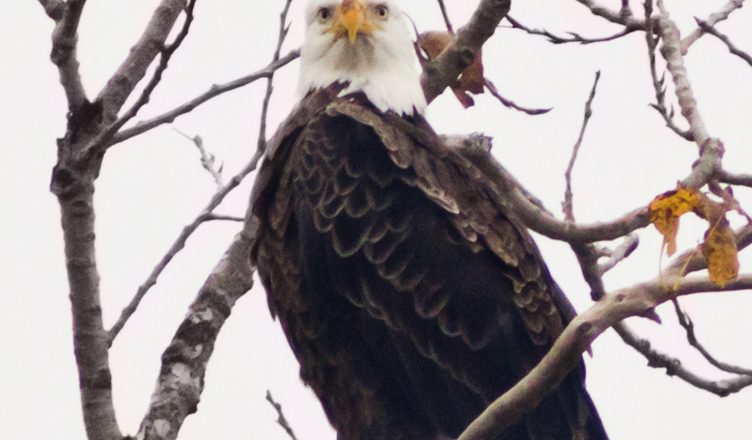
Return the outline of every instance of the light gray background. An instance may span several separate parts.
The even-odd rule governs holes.
[[[51,22],[34,0],[6,0],[0,20],[0,104],[2,135],[0,169],[0,277],[5,291],[0,295],[0,439],[84,439],[71,339],[70,315],[57,204],[47,187],[56,149],[54,139],[64,133],[65,100],[49,58]],[[489,96],[478,97],[478,106],[465,112],[450,94],[439,98],[428,110],[436,130],[447,133],[482,131],[496,137],[494,154],[552,209],[557,210],[563,194],[563,173],[581,122],[583,105],[597,68],[604,72],[593,116],[575,172],[575,209],[580,221],[607,220],[648,202],[687,174],[697,150],[665,129],[659,116],[646,105],[653,100],[643,33],[600,46],[552,46],[541,39],[503,28],[484,49],[488,75],[504,93],[522,104],[556,107],[548,116],[530,117],[503,108]],[[201,169],[194,146],[166,126],[113,149],[107,156],[97,190],[98,249],[106,323],[111,324],[184,225],[192,220],[214,191],[212,179]],[[198,414],[187,419],[181,439],[286,439],[263,395],[271,388],[302,440],[334,439],[316,399],[297,379],[297,367],[277,324],[271,321],[259,286],[240,301],[218,340]],[[612,439],[749,439],[752,389],[722,400],[647,367],[645,361],[610,332],[595,342],[587,382]],[[215,223],[203,226],[165,273],[116,342],[111,354],[117,414],[124,432],[134,433],[148,404],[159,367],[159,357],[207,274],[239,226]],[[211,83],[228,81],[264,66],[271,59],[282,1],[198,1],[195,24],[142,117],[153,116],[206,90]],[[698,41],[687,58],[688,71],[709,130],[726,142],[728,170],[749,172],[752,167],[752,68],[728,54],[715,38]],[[141,33],[157,0],[89,0],[82,19],[79,52],[87,93],[95,95]],[[230,175],[247,162],[255,146],[263,81],[215,100],[174,124],[187,133],[200,134]],[[699,334],[715,354],[726,360],[752,366],[751,332],[752,294],[710,294],[683,300],[696,322]],[[573,1],[515,0],[512,15],[527,24],[600,36],[618,31]],[[660,239],[652,228],[641,232],[643,243],[635,256],[606,277],[611,290],[658,275]],[[633,324],[662,348],[680,356],[700,371],[720,378],[687,347],[670,307],[659,309],[664,326],[634,319]],[[580,310],[588,305],[588,291],[567,246],[541,239],[540,244],[555,276]],[[297,63],[278,74],[269,125],[274,128],[294,104]],[[706,17],[726,1],[674,0],[667,3],[684,34],[694,28],[693,16]],[[739,46],[752,51],[752,6],[747,6],[721,27]],[[403,2],[421,29],[442,29],[443,23],[433,0]],[[704,230],[700,221],[683,221],[679,249],[698,244]],[[251,179],[219,209],[224,213],[244,213]],[[448,1],[455,24],[465,23],[477,2]],[[296,1],[288,48],[297,47],[301,38],[300,1]],[[741,190],[738,197],[752,210],[750,190]],[[743,253],[742,271],[752,271],[752,257]],[[602,1],[616,9],[617,0]]]

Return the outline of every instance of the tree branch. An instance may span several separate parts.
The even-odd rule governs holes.
[[[516,422],[526,413],[530,411],[578,365],[582,355],[597,337],[610,327],[628,317],[641,315],[674,297],[704,292],[730,291],[752,289],[752,275],[743,275],[735,282],[722,288],[705,279],[660,279],[626,288],[608,295],[572,321],[566,328],[540,363],[512,388],[490,405],[486,409],[465,431],[457,440],[478,440],[494,438]],[[716,385],[726,393],[736,392],[752,384],[752,377],[742,377],[737,380],[725,381],[718,381]],[[675,285],[677,289],[668,289],[665,287]]]
[[[275,71],[271,71],[267,78],[267,85],[265,95],[262,102],[262,106],[257,145],[255,156],[259,158],[265,153],[267,141],[266,137],[268,113],[270,103],[273,91],[273,83]],[[292,0],[286,0],[284,8],[280,15],[278,37],[277,45],[273,55],[272,64],[280,61],[281,49],[289,31],[289,24],[287,24],[287,18]]]
[[[299,57],[299,50],[293,50],[283,57],[260,70],[224,84],[216,85],[212,85],[208,91],[173,109],[163,114],[148,120],[140,122],[131,128],[125,129],[116,134],[110,142],[109,146],[117,144],[146,132],[167,123],[171,123],[180,116],[190,112],[199,106],[210,100],[228,92],[247,85],[263,78],[268,78],[277,70],[285,66]]]
[[[85,4],[85,0],[70,0],[64,3],[58,0],[39,0],[47,15],[55,21],[56,25],[52,35],[52,50],[50,56],[52,63],[58,67],[60,82],[66,95],[69,111],[73,113],[83,106],[87,99],[79,71],[79,63],[77,57],[77,34],[81,15]]]
[[[752,55],[738,48],[731,42],[730,38],[716,29],[707,22],[697,19],[696,20],[701,30],[714,36],[726,45],[730,53],[737,56],[743,60],[752,67]]]
[[[627,27],[616,33],[603,37],[586,37],[574,32],[566,32],[571,36],[567,37],[561,37],[554,34],[545,29],[538,29],[530,28],[508,15],[506,19],[511,24],[511,28],[521,30],[528,34],[533,35],[544,36],[551,44],[563,44],[576,43],[584,45],[613,41],[641,29],[636,27]]]
[[[189,33],[194,17],[194,11],[196,0],[189,0],[185,8],[185,19],[182,27],[172,43],[163,47],[160,51],[160,60],[151,78],[134,104],[121,116],[117,120],[113,122],[96,137],[91,141],[82,154],[89,154],[94,153],[105,147],[106,143],[126,124],[137,115],[140,110],[150,101],[151,95],[161,81],[164,73],[168,68],[170,59],[179,48]]]
[[[565,172],[566,189],[564,201],[562,205],[566,220],[573,222],[575,220],[573,207],[572,174],[586,130],[589,122],[592,116],[592,104],[595,98],[601,73],[597,70],[590,93],[585,105],[584,115],[583,120],[578,138],[574,145],[572,155],[568,166]]]
[[[455,33],[450,19],[444,2],[443,0],[436,0],[438,1],[438,5],[440,9],[448,31],[451,33]]]
[[[704,22],[707,26],[712,27],[722,21],[726,20],[736,10],[742,7],[744,3],[744,0],[730,0],[718,11],[710,15]],[[681,41],[681,48],[682,54],[686,54],[692,44],[694,44],[708,30],[699,27]]]
[[[212,178],[219,189],[224,186],[222,174],[223,164],[218,167],[215,166],[216,159],[214,155],[208,152],[204,146],[202,137],[198,135],[194,136],[190,136],[179,129],[173,127],[173,130],[180,135],[192,142],[200,154],[200,162],[202,166]]]
[[[137,85],[144,77],[153,60],[162,52],[165,42],[181,12],[186,8],[187,0],[161,0],[154,12],[151,19],[139,40],[99,94],[97,100],[102,102],[104,122],[110,124],[115,121],[120,110]]]
[[[621,244],[608,255],[608,260],[602,263],[598,264],[597,272],[602,276],[620,263],[628,258],[638,247],[640,243],[639,236],[635,234],[628,235]]]
[[[185,246],[189,238],[204,222],[215,219],[212,213],[222,202],[250,173],[256,169],[265,149],[266,142],[264,132],[261,128],[259,136],[259,149],[246,166],[239,172],[225,185],[218,189],[207,205],[197,216],[194,220],[183,229],[168,251],[153,270],[145,282],[138,288],[136,293],[130,302],[123,310],[119,318],[108,332],[108,339],[110,346],[130,318],[136,311],[140,303],[148,292],[157,282],[162,273],[174,258]],[[283,42],[287,35],[286,17],[292,0],[287,0],[285,7],[280,17],[281,23],[278,46],[273,58],[278,58]],[[267,97],[264,101],[262,112],[262,128],[266,125],[267,110],[271,92],[267,92]],[[272,89],[270,84],[267,90]],[[273,74],[274,68],[269,75]]]
[[[425,64],[422,81],[424,93],[428,102],[432,101],[444,91],[446,87],[454,83],[462,72],[474,61],[476,55],[483,45],[494,33],[499,23],[507,14],[511,4],[511,0],[482,0],[467,25],[458,31],[456,39],[435,59]]]
[[[718,178],[720,182],[735,185],[750,187],[752,188],[752,174],[733,174],[728,172],[724,170],[718,170]]]
[[[219,332],[229,316],[234,305],[253,285],[253,271],[248,261],[248,255],[254,231],[250,225],[246,223],[244,230],[237,236],[222,259],[215,267],[200,290],[196,299],[190,307],[188,315],[179,327],[171,342],[162,356],[162,365],[155,390],[152,396],[150,406],[135,437],[141,440],[175,440],[186,417],[196,411],[204,385],[204,377]]]
[[[144,283],[139,286],[136,293],[127,306],[123,309],[119,318],[108,332],[108,342],[111,346],[117,336],[131,317],[136,311],[140,303],[148,292],[157,282],[162,273],[180,251],[184,249],[188,240],[199,227],[208,220],[212,220],[213,211],[222,203],[229,193],[239,186],[251,172],[257,168],[260,157],[254,157],[244,168],[228,181],[223,187],[219,188],[206,205],[191,223],[187,224],[165,254],[152,271]]]
[[[647,45],[649,60],[649,64],[652,82],[656,99],[655,103],[649,105],[661,115],[665,122],[667,127],[679,136],[688,141],[693,141],[692,134],[687,130],[681,128],[674,122],[674,110],[672,105],[670,112],[666,105],[665,73],[659,77],[657,71],[657,63],[655,54],[658,40],[655,36],[655,21],[652,16],[653,10],[652,0],[644,2],[645,17],[647,28],[645,35]]]
[[[96,262],[95,239],[94,187],[93,180],[87,179],[73,190],[60,192],[60,188],[53,183],[53,192],[57,194],[61,209],[61,216],[73,320],[74,353],[78,370],[82,411],[88,440],[120,440],[122,435],[118,426],[113,405],[111,372],[109,365],[107,339],[102,317],[99,286],[100,280]]]
[[[622,2],[622,9],[618,11],[609,9],[599,4],[594,0],[577,0],[577,2],[588,8],[594,15],[599,16],[613,23],[623,25],[630,29],[645,29],[646,25],[645,21],[634,18],[631,14],[627,13],[628,5],[626,10],[624,2]]]
[[[672,300],[679,323],[685,329],[688,343],[693,347],[712,365],[722,371],[733,374],[744,375],[752,377],[752,370],[733,365],[720,361],[711,354],[699,341],[696,335],[693,321],[687,313],[681,309],[678,299],[676,297]]]
[[[298,440],[292,428],[284,414],[282,408],[281,404],[275,401],[269,390],[267,390],[266,399],[269,403],[275,410],[278,416],[277,420],[277,424],[284,429],[288,436],[293,440]]]

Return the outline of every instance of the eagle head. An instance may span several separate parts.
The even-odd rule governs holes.
[[[393,111],[399,114],[411,115],[424,112],[426,102],[420,82],[420,71],[406,17],[394,0],[311,0],[305,10],[307,29],[301,52],[300,91],[302,96],[314,89],[324,88],[336,82],[347,84],[340,96],[362,91],[373,105],[381,111]]]

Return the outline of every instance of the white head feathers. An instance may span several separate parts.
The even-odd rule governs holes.
[[[300,92],[304,95],[311,90],[327,87],[335,82],[350,83],[341,95],[362,91],[376,108],[382,111],[391,110],[399,114],[411,115],[416,111],[421,114],[427,105],[420,83],[418,64],[406,18],[394,0],[311,0],[306,9],[307,32],[301,51]]]

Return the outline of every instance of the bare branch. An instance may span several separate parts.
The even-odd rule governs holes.
[[[648,366],[657,369],[664,369],[667,375],[679,378],[696,388],[703,390],[721,397],[725,397],[752,385],[752,377],[742,376],[729,380],[716,380],[705,378],[684,367],[680,360],[652,348],[650,341],[640,337],[635,333],[624,323],[615,324],[614,329],[624,342],[643,355],[648,361]]]
[[[682,114],[688,122],[693,139],[699,148],[700,158],[696,163],[692,172],[682,183],[685,187],[699,188],[709,181],[721,167],[720,163],[724,153],[724,148],[722,143],[719,139],[710,137],[704,121],[699,111],[687,73],[681,52],[681,43],[679,31],[674,23],[670,19],[664,7],[658,19],[658,30],[663,42],[661,53],[667,63],[667,67],[672,76],[675,87],[675,91]],[[663,3],[659,1],[659,6]]]
[[[567,37],[561,37],[554,34],[545,29],[539,29],[529,28],[510,16],[506,16],[506,20],[511,24],[511,28],[521,30],[531,35],[538,35],[546,38],[553,44],[561,44],[576,43],[584,45],[613,41],[630,34],[640,29],[636,27],[626,28],[618,32],[608,36],[594,38],[586,37],[574,32],[566,32],[571,36]]]
[[[47,15],[55,21],[56,25],[52,35],[52,50],[50,56],[52,61],[58,68],[60,81],[66,95],[69,110],[73,113],[83,106],[87,101],[86,95],[80,75],[77,54],[77,36],[80,19],[86,0],[71,0],[64,2],[57,0],[39,0]]]
[[[562,206],[566,221],[575,221],[573,206],[572,174],[586,130],[592,115],[592,104],[595,98],[601,73],[597,70],[590,93],[585,105],[583,121],[581,127],[578,138],[574,145],[572,155],[565,173],[566,188],[564,201]]]
[[[748,174],[733,174],[728,172],[724,170],[718,170],[718,179],[720,182],[735,185],[750,187],[752,188],[752,175]]]
[[[744,375],[752,377],[752,370],[745,368],[733,365],[720,361],[711,354],[699,341],[696,335],[693,322],[688,314],[682,310],[678,299],[674,298],[672,300],[679,323],[685,330],[687,337],[688,343],[693,347],[712,365],[722,371],[733,374]]]
[[[629,234],[619,246],[610,253],[608,260],[598,265],[597,271],[601,276],[614,268],[620,263],[628,258],[638,247],[640,242],[638,234]]]
[[[222,259],[215,267],[200,290],[187,315],[162,356],[162,363],[155,391],[152,396],[150,406],[135,437],[144,440],[175,440],[186,417],[196,411],[204,385],[204,378],[209,361],[212,355],[216,339],[237,300],[245,294],[253,285],[253,272],[248,261],[248,255],[254,229],[247,223],[245,228],[235,239]]]
[[[707,26],[712,27],[722,21],[726,20],[736,10],[742,7],[744,3],[744,0],[730,0],[718,11],[710,15],[704,22]],[[686,54],[692,44],[694,44],[707,31],[700,26],[681,41],[681,48],[682,54]]]
[[[49,18],[57,22],[63,18],[64,12],[66,6],[64,1],[60,0],[38,0],[40,4],[44,9]]]
[[[259,159],[254,158],[237,174],[229,180],[227,184],[217,190],[208,203],[191,223],[185,226],[179,235],[142,285],[139,286],[135,295],[121,313],[120,317],[108,332],[108,340],[110,346],[137,308],[142,300],[148,292],[157,282],[162,273],[178,253],[183,250],[188,240],[199,227],[210,218],[213,212],[236,187],[240,185],[249,174],[257,168]]]
[[[633,14],[630,5],[630,1],[628,0],[622,0],[622,5],[621,9],[619,13],[622,17],[627,18],[631,17]]]
[[[218,221],[244,222],[246,220],[242,217],[235,216],[216,214],[212,213],[205,216],[202,219],[203,222]]]
[[[638,316],[669,300],[674,297],[704,292],[743,290],[752,288],[752,275],[744,275],[735,282],[722,288],[705,279],[661,279],[639,284],[608,295],[572,321],[566,328],[541,362],[512,388],[490,405],[486,409],[466,430],[457,440],[477,440],[495,438],[527,412],[531,410],[579,364],[581,356],[598,336],[611,326],[630,316]],[[752,377],[743,376],[735,380],[716,382],[717,387],[727,394],[738,391],[747,386],[752,385]],[[671,286],[676,285],[676,289],[667,289],[666,285]]]
[[[447,29],[450,33],[454,33],[454,30],[450,19],[444,2],[443,0],[438,0],[438,4],[440,9],[447,28]]]
[[[196,0],[189,0],[185,10],[185,19],[182,27],[172,43],[162,48],[160,52],[160,60],[152,76],[139,97],[129,109],[121,116],[117,120],[113,122],[96,137],[91,141],[82,154],[91,154],[104,147],[109,140],[126,124],[137,115],[140,110],[150,101],[151,95],[161,81],[164,73],[168,68],[170,59],[179,48],[189,33],[194,17],[193,11],[194,11]]]
[[[163,49],[166,40],[179,16],[186,6],[188,0],[161,0],[154,12],[151,19],[139,40],[99,94],[97,100],[103,103],[104,123],[109,124],[117,120],[117,116],[122,106],[145,75],[152,62]]]
[[[285,66],[299,57],[299,50],[293,50],[283,57],[260,70],[224,84],[216,85],[212,85],[207,92],[197,96],[189,101],[163,114],[148,120],[140,122],[131,128],[125,129],[116,134],[109,144],[111,146],[117,144],[146,132],[167,123],[171,123],[180,116],[190,112],[206,102],[223,94],[247,85],[263,78],[268,78],[277,70]]]
[[[562,221],[555,218],[540,207],[529,201],[512,175],[500,165],[487,158],[470,158],[489,178],[499,186],[499,192],[503,195],[504,203],[512,203],[514,210],[529,228],[550,238],[573,243],[588,243],[616,239],[649,225],[648,209],[644,207],[632,211],[614,220],[605,223],[583,224]]]
[[[647,26],[647,30],[645,35],[648,51],[650,71],[656,99],[656,103],[650,105],[663,117],[667,127],[679,136],[689,141],[693,140],[692,134],[687,130],[681,128],[674,122],[673,105],[670,111],[667,107],[666,100],[665,73],[659,77],[657,71],[657,64],[655,54],[658,40],[655,36],[654,21],[652,17],[652,1],[646,1],[644,5]]]
[[[266,136],[268,112],[273,90],[274,71],[273,70],[267,78],[267,85],[265,95],[262,103],[262,107],[256,151],[255,155],[261,157],[264,153],[266,149]],[[280,22],[279,27],[278,40],[273,57],[272,64],[280,60],[281,49],[289,31],[289,26],[287,23],[287,18],[292,0],[286,0],[285,6],[280,15]]]
[[[261,147],[245,167],[239,172],[225,185],[218,189],[207,205],[190,224],[185,227],[144,283],[138,288],[135,295],[127,306],[123,310],[118,320],[108,332],[108,340],[110,345],[137,309],[140,303],[147,293],[157,282],[161,274],[178,253],[183,249],[191,235],[206,221],[212,219],[214,210],[222,203],[228,194],[234,190],[250,173],[256,169],[264,151],[266,142],[262,131],[259,138],[264,140],[258,143]],[[279,42],[274,57],[278,58],[280,49],[287,34],[286,17],[292,0],[287,0],[285,7],[280,17],[282,24],[279,37]],[[268,108],[268,97],[264,105],[264,109]],[[262,118],[266,119],[266,109],[262,113]],[[271,69],[272,73],[277,69]]]
[[[628,1],[627,3],[627,9],[625,9],[625,2],[622,2],[622,9],[619,11],[609,9],[601,5],[594,0],[576,0],[581,4],[589,9],[594,15],[599,16],[613,23],[623,25],[631,29],[645,29],[646,27],[645,21],[634,18],[631,13],[625,13],[628,9]]]
[[[215,182],[216,186],[221,188],[224,185],[222,175],[222,165],[218,168],[215,167],[215,156],[207,151],[204,146],[202,137],[198,135],[194,136],[190,136],[178,129],[173,127],[173,130],[193,143],[199,152],[202,166],[211,176]]]
[[[137,437],[144,440],[176,440],[180,427],[188,415],[195,412],[203,389],[203,380],[216,338],[236,301],[253,286],[253,270],[248,261],[250,246],[256,231],[253,221],[249,217],[245,220],[243,230],[236,238],[223,259],[215,268],[200,291],[198,298],[190,308],[191,312],[181,325],[162,358],[163,364],[149,410],[143,420]],[[248,164],[224,187],[218,191],[196,221],[187,227],[172,247],[182,246],[198,225],[195,223],[218,217],[212,212],[231,190],[235,188],[252,171],[256,169],[262,154],[257,153]],[[281,24],[279,40],[274,57],[278,61],[283,41],[287,34],[286,16],[292,0],[288,0],[280,17]],[[297,56],[294,52],[287,56],[287,61],[270,70],[264,77],[271,78],[271,73]],[[129,318],[124,314],[118,322],[120,330]],[[118,334],[116,326],[110,332],[110,342]],[[159,272],[154,271],[151,278],[156,282]],[[142,299],[149,287],[145,287],[143,293],[139,292]],[[133,305],[133,310],[137,307],[139,299]]]
[[[459,76],[475,59],[476,55],[483,45],[494,33],[499,23],[509,11],[511,0],[481,0],[479,5],[467,25],[457,32],[457,38],[435,59],[428,62],[424,67],[423,78],[423,89],[429,103],[442,93],[447,87],[455,82]]]
[[[285,431],[289,437],[293,440],[298,440],[293,430],[285,416],[283,412],[281,404],[277,403],[274,399],[269,390],[267,390],[266,399],[270,404],[274,408],[278,415],[277,422]]]
[[[752,55],[738,48],[731,42],[730,38],[716,29],[707,22],[698,19],[695,20],[703,31],[712,35],[717,38],[726,45],[730,53],[737,56],[743,60],[752,67]]]
[[[513,101],[501,95],[494,83],[489,80],[490,79],[484,77],[485,85],[489,92],[506,107],[525,113],[532,116],[544,114],[550,112],[553,108],[532,108],[521,106],[517,104]]]

